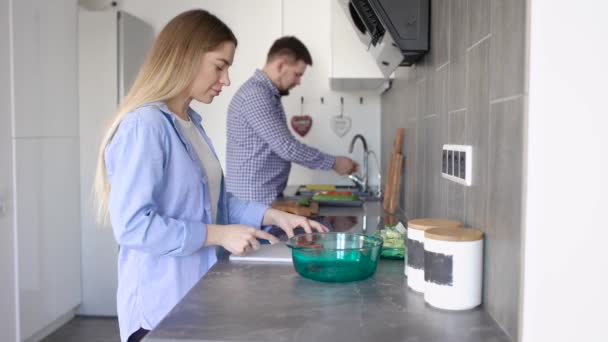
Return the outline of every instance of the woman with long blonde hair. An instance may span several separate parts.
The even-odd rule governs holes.
[[[228,70],[233,61],[237,40],[229,27],[209,12],[200,9],[185,12],[172,19],[159,34],[127,96],[123,99],[100,146],[95,186],[99,220],[109,219],[119,246],[117,301],[121,341],[138,341],[164,317],[217,260],[215,247],[222,246],[231,253],[242,254],[260,247],[258,238],[276,242],[275,237],[259,229],[262,224],[280,226],[290,237],[297,226],[308,232],[327,230],[319,223],[269,208],[261,204],[238,200],[225,191],[223,172],[212,145],[201,124],[201,117],[188,106],[192,100],[208,104],[230,83]]]

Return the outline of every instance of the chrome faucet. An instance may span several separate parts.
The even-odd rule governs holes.
[[[347,177],[360,187],[363,193],[367,194],[369,190],[368,187],[368,159],[369,153],[366,141],[364,137],[360,134],[356,134],[351,141],[349,149],[349,153],[353,153],[355,143],[357,139],[361,140],[363,147],[364,152],[363,157],[363,167],[361,176],[354,175],[352,174]]]

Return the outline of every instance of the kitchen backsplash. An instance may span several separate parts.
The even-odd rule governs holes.
[[[398,69],[391,89],[382,96],[381,140],[382,148],[382,165],[387,165],[396,127],[406,127],[404,153],[406,158],[402,184],[400,205],[409,218],[422,217],[445,217],[462,220],[468,226],[482,229],[486,234],[484,264],[484,306],[515,341],[520,333],[519,318],[522,230],[523,147],[526,91],[525,83],[526,43],[526,2],[522,0],[433,0],[432,5],[432,45],[430,53],[414,67]],[[467,187],[441,178],[441,148],[443,144],[464,144],[473,146],[473,186]]]

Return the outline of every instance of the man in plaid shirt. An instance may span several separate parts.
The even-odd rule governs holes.
[[[312,66],[312,59],[308,50],[303,43],[293,36],[287,36],[276,40],[270,49],[264,69],[255,71],[254,75],[241,86],[232,99],[228,109],[227,122],[227,158],[226,183],[228,191],[241,199],[255,201],[269,205],[277,196],[281,195],[286,186],[292,162],[314,169],[328,170],[332,169],[341,175],[347,175],[356,171],[358,164],[347,157],[329,155],[298,141],[291,133],[287,125],[285,113],[281,101],[281,97],[289,94],[289,90],[299,85],[308,64]]]

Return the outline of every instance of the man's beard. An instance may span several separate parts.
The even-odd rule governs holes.
[[[285,90],[279,90],[279,95],[281,96],[285,96],[289,95],[289,89]]]

